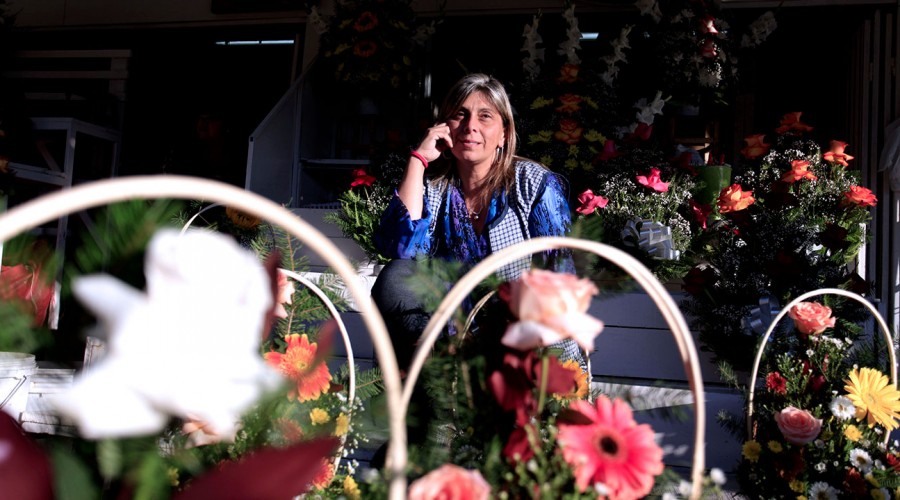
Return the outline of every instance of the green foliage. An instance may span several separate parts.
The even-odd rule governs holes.
[[[387,263],[390,259],[380,254],[374,244],[373,237],[379,224],[380,217],[393,195],[393,190],[382,184],[374,184],[370,186],[364,186],[350,189],[341,193],[338,198],[340,209],[327,215],[324,220],[336,224],[344,235],[350,238],[359,245],[370,260],[380,263]]]

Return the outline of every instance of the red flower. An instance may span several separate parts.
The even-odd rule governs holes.
[[[358,186],[371,186],[377,179],[367,173],[365,169],[354,169],[352,173],[354,177],[353,181],[350,183],[351,188]]]
[[[840,164],[843,166],[847,167],[848,165],[847,161],[854,159],[854,157],[844,153],[844,149],[849,145],[843,141],[832,140],[830,143],[830,150],[822,155],[824,160],[831,162]]]
[[[860,498],[868,496],[868,490],[869,488],[866,480],[857,469],[852,467],[847,470],[847,472],[843,482],[843,489],[855,497]]]
[[[580,103],[582,102],[582,98],[577,95],[569,93],[570,94],[565,94],[559,97],[559,99],[562,104],[558,107],[556,109],[557,112],[570,114],[580,111]]]
[[[780,122],[780,126],[776,130],[777,133],[782,134],[788,132],[809,132],[814,129],[810,126],[800,122],[801,112],[792,112],[784,115]]]
[[[510,435],[502,453],[512,463],[526,462],[534,456],[534,451],[529,439],[529,434],[535,434],[537,431],[532,424],[527,424],[522,427],[516,427]]]
[[[740,151],[743,156],[748,159],[754,159],[764,155],[769,152],[772,145],[764,142],[765,134],[757,134],[743,138],[747,145],[742,149]]]
[[[581,214],[586,215],[594,214],[597,208],[603,209],[608,204],[609,200],[601,196],[594,194],[589,188],[579,195],[577,199],[581,205],[575,211]]]
[[[849,191],[844,193],[844,199],[843,201],[845,205],[870,206],[875,206],[877,202],[877,199],[869,189],[859,186],[851,186]]]
[[[660,192],[667,192],[669,187],[669,183],[661,181],[660,174],[660,170],[657,168],[652,168],[650,172],[649,176],[639,175],[635,177],[638,183],[655,191]]]
[[[637,125],[634,131],[630,132],[625,138],[626,141],[639,141],[637,140],[645,141],[649,140],[652,133],[653,126],[642,122]]]
[[[584,128],[580,127],[577,121],[569,118],[560,120],[560,130],[556,131],[553,138],[570,145],[576,144],[581,140]]]
[[[0,300],[16,303],[33,316],[33,326],[40,326],[45,322],[51,305],[54,301],[54,295],[55,285],[42,273],[41,265],[38,261],[26,264],[19,264],[11,266],[0,266]]]
[[[789,183],[793,183],[802,179],[817,180],[817,176],[808,170],[811,162],[804,160],[793,160],[791,163],[791,170],[787,172],[782,176],[781,181]]]
[[[718,56],[717,48],[713,39],[708,39],[703,42],[701,50],[701,55],[706,58],[714,58]]]
[[[543,370],[541,358],[532,351],[526,353],[510,351],[504,354],[502,367],[490,374],[488,382],[490,387],[501,408],[507,411],[515,411],[517,423],[523,425],[528,422],[531,413],[536,405],[534,397],[534,390],[541,381]],[[555,357],[550,356],[548,366],[546,390],[548,394],[566,394],[575,389],[575,381],[571,371],[563,367]]]
[[[377,16],[373,13],[369,11],[366,11],[361,14],[354,24],[354,29],[359,32],[368,31],[378,26],[379,22]]]
[[[713,267],[709,266],[695,266],[683,278],[682,289],[687,292],[693,295],[697,295],[702,293],[709,287],[715,284],[717,280],[717,276]]]
[[[703,204],[699,203],[693,198],[689,200],[689,205],[697,223],[704,229],[707,229],[707,221],[712,212],[712,206],[708,204]]]
[[[560,73],[560,77],[557,78],[557,82],[562,83],[573,83],[578,80],[578,74],[581,66],[573,64],[567,63],[561,67]]]
[[[786,394],[787,390],[786,385],[786,380],[779,372],[775,371],[770,373],[766,378],[766,386],[769,390],[778,394],[782,395]]]
[[[701,20],[700,30],[702,33],[713,34],[718,34],[718,32],[714,25],[715,18],[711,16],[707,16]]]
[[[366,58],[370,57],[376,53],[378,48],[377,44],[370,40],[363,40],[358,42],[354,45],[353,52],[355,56]]]
[[[888,466],[890,467],[896,472],[900,473],[900,459],[893,453],[888,452],[885,457],[885,460]]]
[[[615,143],[613,139],[607,139],[604,144],[604,148],[602,152],[597,155],[596,160],[599,161],[608,161],[608,160],[621,155],[622,153],[618,152],[616,149]]]

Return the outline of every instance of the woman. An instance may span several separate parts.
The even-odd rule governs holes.
[[[439,111],[438,123],[428,129],[419,146],[412,150],[405,174],[395,196],[384,213],[375,240],[382,254],[393,259],[381,272],[373,288],[373,298],[383,315],[395,346],[401,367],[407,367],[414,349],[414,345],[430,318],[418,297],[408,289],[406,278],[415,271],[414,258],[437,257],[461,262],[471,267],[494,252],[532,237],[565,235],[572,221],[562,180],[537,163],[515,155],[516,137],[512,108],[504,88],[498,80],[483,74],[472,74],[463,78],[452,87]],[[497,273],[505,280],[515,279],[524,270],[531,267],[531,259],[526,258],[503,267]],[[573,265],[565,252],[552,251],[543,256],[555,269],[570,271]],[[567,358],[582,359],[576,347],[572,342],[565,344]]]

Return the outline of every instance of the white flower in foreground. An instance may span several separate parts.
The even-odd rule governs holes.
[[[865,474],[871,471],[873,464],[871,456],[864,449],[856,448],[851,450],[849,456],[851,464],[861,471],[861,473]]]
[[[107,354],[99,363],[85,372],[68,392],[59,395],[55,403],[61,414],[75,422],[84,436],[93,439],[151,434],[162,430],[171,416],[203,422],[204,431],[232,440],[239,417],[256,401],[263,391],[277,386],[281,380],[279,374],[265,364],[258,349],[266,313],[273,304],[268,276],[256,257],[225,235],[196,230],[180,236],[176,230],[161,230],[150,240],[145,261],[147,292],[139,291],[108,275],[85,276],[73,282],[74,293],[99,319],[106,335]]]

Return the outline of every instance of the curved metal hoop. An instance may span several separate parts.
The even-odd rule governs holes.
[[[158,176],[133,176],[101,180],[44,195],[11,209],[0,216],[0,242],[5,241],[30,228],[76,211],[127,200],[160,198],[201,199],[228,205],[281,227],[323,258],[327,264],[341,276],[359,309],[373,342],[385,385],[390,432],[387,471],[391,498],[404,498],[406,490],[405,466],[407,461],[405,415],[402,409],[402,389],[396,357],[382,318],[369,295],[359,282],[356,271],[340,250],[315,228],[280,205],[259,195],[222,182],[186,176],[162,175]]]
[[[897,364],[896,357],[893,347],[893,340],[888,326],[876,308],[861,296],[843,289],[829,288],[823,288],[802,294],[787,304],[772,321],[761,341],[755,357],[750,379],[750,386],[748,392],[747,421],[748,436],[752,436],[755,389],[759,366],[765,348],[771,335],[779,323],[790,311],[793,307],[811,297],[832,294],[849,298],[865,306],[870,313],[874,316],[883,334],[890,361],[891,377],[892,383],[896,387],[898,383]],[[890,439],[890,433],[885,433],[885,443]]]
[[[643,264],[623,251],[598,242],[567,237],[542,237],[527,240],[494,253],[474,267],[453,286],[432,316],[421,336],[403,387],[402,410],[406,412],[414,386],[433,345],[454,312],[477,285],[505,264],[541,251],[567,248],[591,252],[617,265],[629,273],[650,297],[661,312],[675,339],[693,396],[695,417],[694,450],[691,478],[692,482],[691,498],[700,498],[705,464],[705,413],[703,384],[697,352],[686,321],[672,298],[662,285]]]

